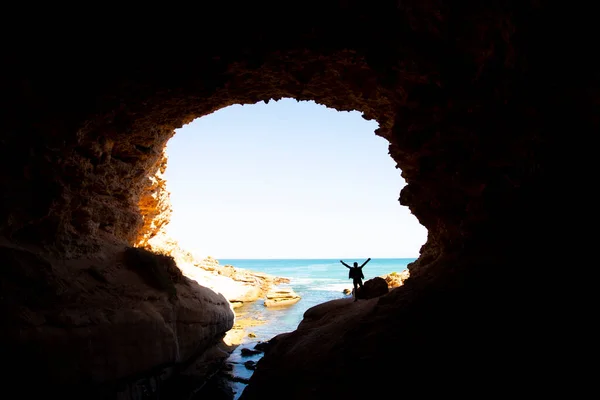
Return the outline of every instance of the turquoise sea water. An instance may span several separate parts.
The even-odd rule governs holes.
[[[238,377],[249,378],[253,372],[242,365],[247,361],[258,361],[262,355],[242,357],[240,352],[243,347],[252,348],[260,341],[267,341],[278,334],[295,330],[307,309],[327,301],[347,297],[343,292],[344,288],[352,289],[352,282],[348,277],[348,269],[341,264],[338,259],[219,259],[220,265],[227,265],[290,279],[290,283],[281,285],[283,287],[291,287],[302,299],[291,306],[276,308],[266,308],[262,300],[238,308],[235,312],[244,313],[265,322],[261,325],[247,329],[256,337],[245,337],[242,343],[230,356],[229,361],[234,365],[233,374]],[[377,276],[403,271],[412,262],[417,258],[393,258],[381,259],[373,258],[363,269],[365,281]],[[234,383],[233,388],[236,392],[235,399],[239,398],[245,386],[243,383]],[[356,261],[360,266],[367,258],[362,259],[343,259],[349,265]]]

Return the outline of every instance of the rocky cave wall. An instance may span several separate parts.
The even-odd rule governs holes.
[[[461,243],[477,229],[516,219],[511,202],[522,203],[515,188],[528,188],[543,175],[546,153],[552,143],[544,133],[564,121],[565,110],[578,111],[563,88],[549,84],[560,65],[542,65],[549,38],[536,31],[548,24],[545,9],[534,2],[507,8],[477,6],[476,2],[456,9],[437,2],[397,5],[385,3],[369,10],[342,1],[300,25],[274,22],[263,29],[279,29],[272,37],[256,29],[245,32],[248,23],[231,28],[234,39],[222,38],[199,52],[187,51],[178,58],[156,59],[150,43],[153,36],[131,49],[112,42],[110,49],[103,47],[74,48],[64,41],[48,49],[42,39],[26,50],[18,48],[6,58],[10,79],[5,79],[6,109],[4,148],[11,150],[13,162],[4,174],[5,193],[17,194],[3,197],[2,231],[16,240],[51,240],[64,251],[73,250],[101,230],[132,244],[147,232],[138,207],[140,199],[152,184],[147,176],[161,165],[162,150],[176,127],[227,105],[286,97],[315,101],[340,110],[358,110],[381,124],[376,133],[391,141],[390,152],[409,184],[400,199],[430,231],[432,247]],[[51,53],[53,62],[33,67],[31,60]],[[182,38],[173,44],[173,54],[190,42]],[[155,45],[161,49],[173,36],[166,35]],[[485,200],[504,195],[503,201]],[[552,120],[543,117],[556,111]],[[502,209],[512,210],[501,217]]]
[[[167,165],[166,147],[164,147],[158,165],[149,168],[147,178],[150,183],[145,185],[138,204],[140,213],[142,217],[143,225],[138,232],[135,245],[138,246],[147,247],[149,240],[161,233],[165,233],[164,229],[169,222],[172,214],[172,209],[170,199],[170,193],[167,188],[167,183],[164,175]],[[157,171],[152,175],[153,169]]]
[[[380,124],[376,133],[390,141],[390,152],[407,183],[399,198],[429,231],[428,240],[410,271],[413,284],[389,296],[377,321],[401,320],[401,315],[414,323],[409,337],[395,329],[393,338],[423,343],[448,320],[437,305],[442,292],[459,324],[453,336],[469,354],[475,349],[458,333],[470,331],[469,317],[477,312],[466,304],[466,297],[490,304],[489,313],[507,324],[524,316],[534,296],[548,294],[531,282],[548,260],[543,251],[559,240],[550,223],[546,214],[560,203],[552,193],[552,175],[561,169],[555,155],[557,133],[584,135],[598,127],[596,98],[586,77],[595,76],[594,63],[581,59],[586,43],[572,40],[578,32],[557,29],[553,23],[563,10],[537,1],[480,3],[474,2],[415,1],[366,3],[339,1],[312,7],[311,1],[296,8],[295,19],[268,17],[273,10],[247,4],[226,10],[215,7],[204,15],[229,15],[221,33],[200,23],[156,32],[129,19],[119,20],[103,36],[94,35],[95,24],[77,25],[77,30],[59,28],[47,31],[41,20],[35,41],[23,40],[9,44],[3,54],[2,97],[2,202],[0,206],[0,232],[7,243],[43,245],[45,251],[70,260],[103,250],[106,242],[133,244],[145,240],[163,223],[152,216],[158,203],[150,195],[163,183],[151,177],[164,166],[163,149],[175,128],[230,104],[247,104],[286,97],[314,101],[339,110],[357,110]],[[494,280],[494,271],[507,265],[519,272],[520,282],[511,282],[508,312],[498,310],[496,297],[507,290]],[[429,358],[451,357],[439,345],[425,353]],[[333,387],[338,389],[349,382],[342,376],[330,376]],[[409,352],[407,362],[415,362],[422,350]],[[368,342],[370,321],[361,336]],[[424,320],[416,310],[427,310],[429,318]],[[266,385],[258,372],[256,388]],[[74,33],[87,44],[80,47]],[[523,329],[536,330],[531,321]],[[492,333],[482,328],[481,338]]]

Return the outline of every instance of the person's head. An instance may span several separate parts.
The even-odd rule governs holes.
[[[354,262],[353,265],[355,268],[358,267],[358,263],[356,262]]]

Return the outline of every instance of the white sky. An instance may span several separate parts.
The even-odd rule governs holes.
[[[205,256],[210,255],[218,259],[245,258],[324,258],[345,259],[418,257],[420,246],[425,243],[427,231],[398,200],[400,189],[406,184],[388,153],[388,141],[373,134],[378,123],[364,120],[359,112],[339,112],[314,103],[284,99],[277,102],[230,106],[194,121],[178,130],[167,146],[168,163],[166,177],[174,212],[167,230],[183,247]]]

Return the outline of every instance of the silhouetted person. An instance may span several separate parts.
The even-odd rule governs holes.
[[[362,268],[372,259],[368,258],[360,267],[357,262],[354,262],[352,267],[345,263],[344,261],[340,260],[341,263],[349,269],[349,279],[353,279],[354,293],[354,301],[357,301],[357,293],[358,287],[363,287],[362,279],[364,279],[364,276],[362,272]]]

